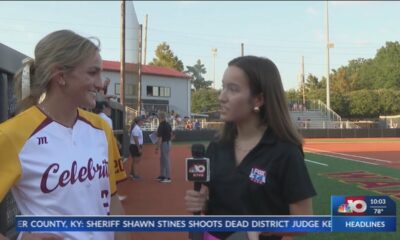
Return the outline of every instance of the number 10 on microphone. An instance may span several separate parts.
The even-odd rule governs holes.
[[[201,157],[203,158],[186,158],[186,179],[187,181],[196,182],[208,182],[210,179],[210,174],[209,159],[207,158]]]

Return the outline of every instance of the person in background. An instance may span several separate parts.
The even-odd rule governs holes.
[[[106,101],[96,101],[96,105],[94,111],[96,113],[103,119],[107,122],[111,129],[113,129],[113,122],[111,117],[112,111],[112,110],[108,102]],[[117,194],[119,195],[117,195],[120,201],[126,200],[127,196]],[[121,148],[120,143],[116,140],[118,148],[120,149]]]
[[[312,198],[316,193],[308,173],[304,159],[303,140],[291,120],[279,72],[275,64],[270,59],[254,56],[243,56],[231,60],[223,76],[223,87],[219,97],[221,118],[225,123],[222,134],[208,145],[206,155],[210,160],[210,182],[203,185],[200,191],[187,190],[185,197],[186,207],[189,212],[203,211],[206,215],[309,215],[313,214],[312,203]],[[248,232],[247,238],[253,240],[257,239],[268,240],[282,239],[283,233],[270,233]],[[231,233],[214,232],[205,234],[207,239],[226,239]]]
[[[111,117],[111,108],[108,102],[106,101],[96,101],[96,106],[94,110],[95,114],[96,113],[107,122],[112,129],[113,129],[113,123]]]
[[[201,125],[199,121],[200,120],[196,120],[194,125],[195,129],[196,130],[200,130],[201,129]]]
[[[170,124],[171,122],[172,124],[175,119],[175,116],[176,114],[174,110],[172,110],[170,114],[169,120]]]
[[[108,88],[108,87],[111,82],[110,78],[106,77],[106,78],[103,83],[102,89],[101,90],[104,95],[107,96]]]
[[[171,126],[166,120],[166,118],[165,113],[161,112],[159,115],[159,119],[160,123],[157,130],[157,139],[156,146],[155,150],[157,154],[160,149],[160,176],[156,178],[161,183],[170,183],[171,181],[171,166],[169,153],[170,153],[171,144],[172,130]]]
[[[81,109],[94,109],[96,102],[96,94],[102,86],[101,76],[102,66],[99,43],[96,38],[86,38],[68,30],[59,30],[49,34],[39,41],[35,48],[34,59],[26,58],[20,71],[15,75],[16,95],[19,100],[18,115],[0,124],[0,202],[10,189],[22,215],[98,215],[103,216],[124,214],[123,208],[117,196],[117,181],[125,179],[126,175],[121,163],[121,159],[112,130],[98,115]],[[129,233],[97,232],[26,232],[20,233],[19,239],[129,239]],[[74,169],[78,175],[72,179]],[[91,40],[97,40],[97,44]]]
[[[138,163],[140,162],[143,151],[142,147],[143,145],[143,133],[141,127],[143,123],[143,119],[140,117],[136,117],[133,122],[131,127],[130,136],[130,144],[129,149],[132,159],[132,163],[131,168],[130,177],[135,180],[140,179],[140,177],[137,173],[137,169],[136,168]]]

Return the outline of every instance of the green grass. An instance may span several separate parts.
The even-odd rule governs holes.
[[[327,167],[307,162],[307,166],[315,188],[317,192],[317,196],[313,198],[314,215],[331,215],[331,195],[354,195],[352,196],[363,195],[372,196],[381,194],[370,190],[362,189],[355,184],[341,182],[337,179],[333,179],[323,175],[323,173],[336,172],[343,172],[358,171],[362,170],[384,176],[389,176],[397,179],[400,178],[399,169],[380,166],[376,166],[358,162],[354,162],[334,157],[324,156],[312,153],[306,153],[306,159],[330,165]],[[393,233],[384,232],[378,233],[365,233],[361,232],[349,233],[310,233],[305,236],[297,237],[294,239],[305,240],[391,240],[400,240],[400,222],[398,219],[397,224],[398,231]],[[317,141],[322,142],[392,142],[397,139],[325,139]],[[201,143],[207,146],[209,142],[205,141],[194,141],[192,142],[173,142],[174,145],[191,145],[195,143]],[[396,199],[392,198],[396,202],[397,216],[400,216],[400,201]],[[312,139],[307,140],[312,142]]]
[[[317,196],[313,198],[314,215],[330,215],[330,199],[331,195],[380,195],[379,193],[372,191],[360,188],[355,184],[345,183],[338,180],[329,178],[321,173],[338,172],[345,172],[362,170],[381,175],[399,178],[399,169],[387,168],[389,167],[376,166],[330,157],[307,153],[306,155],[306,159],[322,163],[328,164],[328,167],[306,162],[306,163],[314,185],[317,191]],[[333,240],[341,239],[362,240],[400,240],[400,232],[398,231],[394,233],[364,233],[360,232],[354,233],[313,233],[302,237],[298,237],[295,239],[308,240],[318,240],[322,239]],[[399,200],[392,198],[395,202],[398,207],[400,203]],[[397,216],[400,216],[400,210],[397,206]],[[400,222],[397,220],[397,229],[400,229]]]

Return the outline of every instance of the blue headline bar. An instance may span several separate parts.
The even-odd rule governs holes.
[[[33,232],[92,231],[127,231],[131,232],[135,231],[146,232],[203,232],[208,231],[227,232],[250,231],[275,232],[330,232],[334,231],[345,232],[349,231],[358,232],[368,231],[385,232],[396,231],[396,217],[369,217],[360,220],[360,217],[348,217],[332,218],[332,216],[16,216],[17,232],[22,232],[26,231]],[[338,221],[341,223],[334,223]]]

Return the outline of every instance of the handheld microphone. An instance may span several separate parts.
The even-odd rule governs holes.
[[[191,148],[192,154],[192,158],[186,158],[186,180],[189,181],[194,182],[194,191],[200,191],[202,182],[208,182],[210,179],[210,174],[209,159],[205,157],[205,148],[203,144],[193,144]],[[199,240],[203,239],[203,232],[189,232],[189,239],[194,240]],[[195,212],[194,215],[200,215],[202,212]]]
[[[192,153],[192,157],[190,158],[186,158],[186,180],[189,181],[194,182],[194,190],[196,191],[200,191],[202,182],[208,182],[210,179],[210,174],[209,159],[205,157],[205,148],[203,144],[193,144],[191,149]],[[195,213],[195,215],[201,214],[199,213]]]

